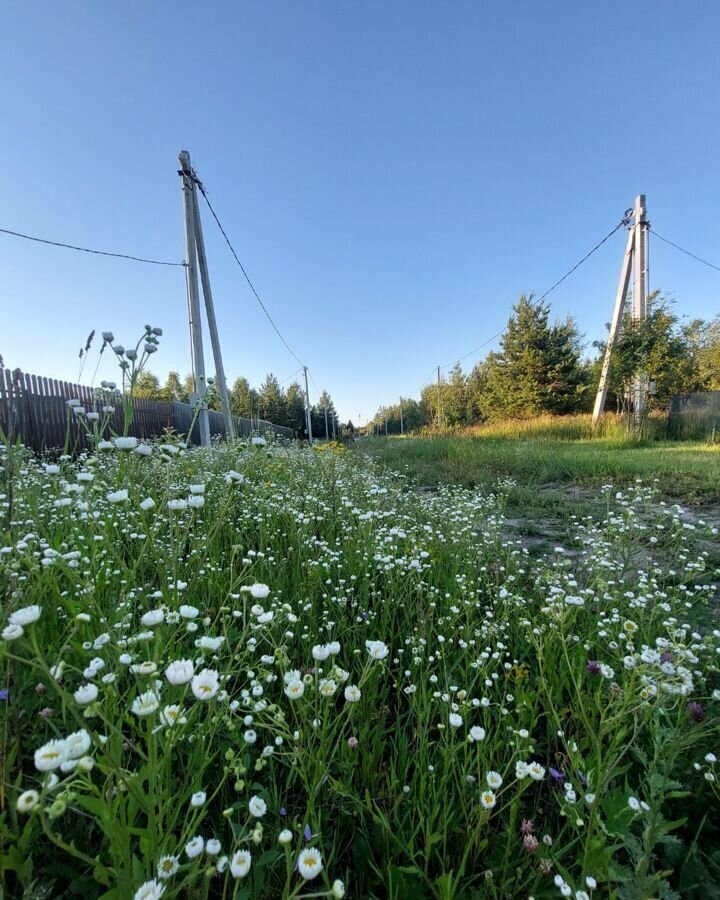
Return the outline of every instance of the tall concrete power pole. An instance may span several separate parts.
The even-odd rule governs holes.
[[[226,379],[222,357],[219,336],[210,282],[195,181],[193,179],[193,192],[194,222],[198,263],[200,273],[209,331],[211,339],[216,374],[227,435],[231,439],[235,437],[233,418],[231,414]]]
[[[193,369],[195,402],[200,404],[198,419],[201,446],[206,447],[210,445],[209,417],[206,401],[207,383],[205,371],[199,298],[193,192],[194,186],[189,154],[182,150],[179,156],[184,213],[185,239],[187,270],[187,289]]]
[[[308,439],[308,443],[312,444],[313,440],[312,433],[312,428],[310,404],[309,398],[308,375],[308,371],[307,366],[304,366],[305,390],[306,412],[306,422]]]
[[[607,396],[609,373],[613,349],[621,331],[631,274],[633,278],[632,307],[632,317],[634,321],[644,321],[647,315],[649,240],[649,226],[646,213],[646,196],[640,193],[636,198],[632,213],[633,223],[630,229],[622,264],[614,309],[593,412],[593,425],[596,425],[604,409]],[[633,407],[635,428],[639,428],[643,420],[648,389],[647,373],[636,373],[633,385]]]

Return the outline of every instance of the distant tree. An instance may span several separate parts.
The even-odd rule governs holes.
[[[445,419],[445,412],[447,389],[447,382],[442,378],[439,385],[435,381],[424,386],[421,392],[421,403],[426,412],[426,424],[430,426],[436,426],[439,424],[446,424]]]
[[[179,373],[172,371],[168,373],[165,384],[161,389],[161,399],[168,401],[172,401],[187,402],[188,398],[180,379]]]
[[[288,388],[285,394],[285,410],[283,424],[291,428],[297,432],[298,436],[306,437],[305,399],[303,390],[297,382],[293,382]]]
[[[248,380],[243,377],[238,377],[234,382],[230,390],[229,395],[230,408],[233,415],[250,419],[253,405],[251,389]]]
[[[190,397],[194,394],[195,390],[195,384],[194,379],[192,374],[187,374],[184,379],[182,388],[184,396],[188,399],[184,402],[190,402]]]
[[[338,421],[337,416],[332,399],[327,391],[323,390],[319,398],[315,408],[317,412],[318,422],[318,432],[313,434],[317,437],[325,437],[326,433],[326,419],[325,412],[327,409],[327,432],[330,439],[332,439],[333,431],[337,432]],[[315,430],[315,423],[313,427]]]
[[[445,393],[444,410],[445,421],[448,426],[468,425],[473,420],[472,407],[468,385],[468,379],[458,363],[452,369]]]
[[[265,420],[274,423],[278,423],[284,417],[285,409],[285,399],[277,378],[271,372],[266,378],[258,393],[258,399],[261,417]]]
[[[146,399],[161,399],[161,392],[160,383],[158,377],[147,370],[144,370],[138,375],[134,392],[136,397]]]
[[[709,322],[701,320],[694,320],[682,330],[689,344],[697,365],[698,389],[703,390],[720,390],[720,314]]]
[[[616,342],[611,359],[608,398],[610,404],[622,409],[637,373],[643,374],[655,384],[657,390],[651,402],[656,406],[666,406],[670,396],[702,389],[703,381],[700,373],[697,352],[686,330],[681,327],[677,315],[672,311],[670,303],[660,292],[655,292],[648,297],[648,311],[645,321],[633,321],[630,309],[626,313],[621,333]],[[600,352],[599,361],[604,354],[605,345],[596,344]]]
[[[472,414],[472,418],[474,422],[483,421],[486,417],[484,406],[484,399],[487,382],[487,378],[489,366],[487,359],[475,364],[468,378],[468,387],[469,403]]]
[[[479,400],[484,414],[489,418],[528,418],[545,412],[563,414],[577,411],[581,406],[586,387],[581,360],[581,341],[574,322],[570,319],[553,325],[549,323],[550,306],[543,303],[534,303],[532,296],[522,295],[513,310],[501,342],[501,351],[488,354],[484,368],[485,383]]]

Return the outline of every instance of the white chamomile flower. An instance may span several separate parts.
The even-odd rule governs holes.
[[[246,850],[238,850],[233,855],[230,861],[230,870],[233,877],[238,879],[246,877],[250,870],[252,858],[250,851]]]
[[[191,859],[196,857],[204,850],[204,838],[199,835],[195,835],[185,846],[185,854]]]
[[[165,855],[160,858],[157,865],[157,871],[158,877],[165,880],[170,878],[179,870],[179,862],[178,857],[171,855]]]
[[[25,627],[37,621],[40,617],[42,610],[39,605],[32,605],[17,610],[11,613],[8,618],[9,624]]]
[[[249,813],[253,816],[259,818],[265,815],[267,810],[267,806],[264,800],[257,796],[253,796],[250,800],[248,804]]]
[[[172,685],[180,685],[188,683],[192,678],[194,674],[194,665],[192,661],[188,659],[181,659],[172,662],[166,667],[165,674],[167,681]]]
[[[321,872],[323,868],[321,852],[313,848],[306,848],[298,853],[297,864],[297,869],[302,878],[306,880],[312,880]]]
[[[16,806],[17,810],[21,813],[28,813],[38,804],[40,797],[38,791],[30,789],[23,792],[18,798]]]

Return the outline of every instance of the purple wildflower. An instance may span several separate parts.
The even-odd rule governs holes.
[[[689,715],[693,722],[698,723],[702,722],[706,716],[706,711],[701,703],[693,701],[689,703],[687,708]]]
[[[596,660],[588,660],[586,668],[589,673],[593,675],[601,675],[601,668],[600,663]]]
[[[7,689],[0,689],[0,701],[8,701],[9,697],[9,690]]]
[[[311,829],[309,825],[306,825],[304,831],[304,836],[306,843],[310,842],[312,838],[312,834]]]
[[[531,854],[534,854],[537,850],[539,846],[539,842],[535,836],[531,834],[525,834],[523,840],[523,845],[525,850]]]
[[[549,771],[552,777],[557,785],[563,785],[566,781],[566,777],[564,773],[550,766]]]
[[[286,817],[287,813],[286,808],[282,806],[279,810],[279,814],[282,818]]]

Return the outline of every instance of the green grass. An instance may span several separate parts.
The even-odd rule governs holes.
[[[713,524],[720,524],[720,445],[702,442],[679,442],[649,438],[640,441],[628,435],[614,417],[604,422],[598,433],[593,434],[589,415],[563,418],[544,417],[526,422],[503,422],[451,435],[365,440],[358,451],[407,476],[419,486],[432,487],[444,483],[488,490],[501,479],[511,478],[514,483],[508,491],[507,512],[509,526],[534,550],[546,550],[572,530],[574,517],[601,517],[606,506],[599,489],[608,483],[621,491],[639,480],[657,489],[662,498],[694,508],[696,517],[704,517]]]
[[[368,440],[361,449],[397,469],[408,469],[420,484],[430,485],[442,481],[466,486],[489,485],[506,476],[518,481],[519,489],[529,489],[534,493],[543,488],[594,488],[609,482],[621,488],[639,479],[656,484],[663,495],[693,503],[712,503],[720,500],[720,445],[700,442],[637,441],[613,430],[604,436],[594,437],[586,427],[586,417],[574,417],[562,423],[547,419],[532,423],[510,423],[474,430],[462,435],[414,438]]]
[[[0,447],[0,734],[0,897],[94,900],[342,900],[488,900],[559,897],[555,876],[574,900],[720,899],[720,694],[716,575],[703,548],[716,539],[709,528],[688,529],[678,511],[655,505],[652,489],[638,484],[620,496],[598,490],[606,509],[596,524],[572,522],[566,538],[529,561],[524,546],[505,538],[505,486],[486,492],[445,485],[426,491],[407,489],[407,480],[339,447],[251,446],[244,442],[202,450],[167,441],[143,455],[119,447],[46,466],[16,447]],[[402,451],[451,446],[484,447],[483,440],[385,443]]]

